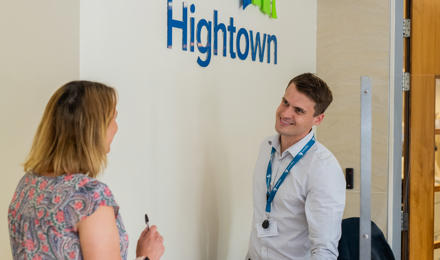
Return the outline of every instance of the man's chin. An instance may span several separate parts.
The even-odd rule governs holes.
[[[280,134],[284,133],[288,133],[289,132],[288,128],[292,126],[291,125],[285,126],[283,126],[279,124],[278,123],[275,127],[276,132]]]
[[[288,136],[290,135],[288,131],[285,131],[285,130],[281,128],[281,129],[276,127],[275,129],[277,133],[281,136]]]

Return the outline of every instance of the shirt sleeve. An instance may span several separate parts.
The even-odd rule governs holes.
[[[309,236],[311,244],[311,260],[332,259],[337,259],[338,255],[338,244],[341,234],[341,224],[345,203],[345,180],[341,169],[338,163],[334,157],[330,157],[316,163],[310,176],[305,206],[305,211],[308,224]]]
[[[68,203],[67,212],[67,216],[71,218],[70,222],[74,228],[78,222],[87,217],[91,215],[101,206],[108,206],[113,207],[116,217],[118,213],[119,207],[115,200],[111,191],[107,185],[95,179],[87,178],[81,180],[77,185],[77,189],[72,198]]]

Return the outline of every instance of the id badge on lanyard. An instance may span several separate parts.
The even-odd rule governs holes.
[[[271,205],[273,201],[278,190],[290,172],[290,171],[297,162],[304,157],[304,156],[315,143],[315,137],[313,136],[304,147],[299,151],[286,168],[272,189],[270,189],[270,185],[272,177],[272,164],[276,149],[272,146],[271,155],[267,168],[266,179],[266,189],[267,187],[266,196],[266,207],[265,211],[266,217],[262,224],[257,226],[257,230],[260,236],[272,236],[278,234],[276,222],[270,220]]]

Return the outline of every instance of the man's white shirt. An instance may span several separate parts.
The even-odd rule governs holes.
[[[266,171],[271,154],[272,146],[276,149],[272,164],[272,177],[271,188],[273,186],[296,154],[302,149],[313,136],[313,130],[307,136],[280,154],[280,148],[279,135],[269,137],[262,143],[254,172],[253,193],[253,206],[254,210],[252,228],[247,259],[257,260],[264,259],[278,260],[323,259],[337,259],[338,253],[338,244],[341,234],[341,224],[345,203],[345,179],[339,163],[330,151],[317,141],[299,162],[294,166],[276,194],[272,204],[270,216],[271,223],[276,222],[278,235],[266,237],[258,237],[257,225],[261,226],[262,222],[266,219]]]

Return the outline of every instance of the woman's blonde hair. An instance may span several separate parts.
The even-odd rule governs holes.
[[[107,146],[106,141],[107,128],[114,116],[117,99],[117,94],[113,88],[97,82],[83,81],[72,81],[59,88],[52,96],[47,104],[41,121],[33,141],[32,147],[24,166],[26,172],[30,171],[36,174],[50,174],[54,176],[71,173],[84,173],[94,178],[106,165]]]

